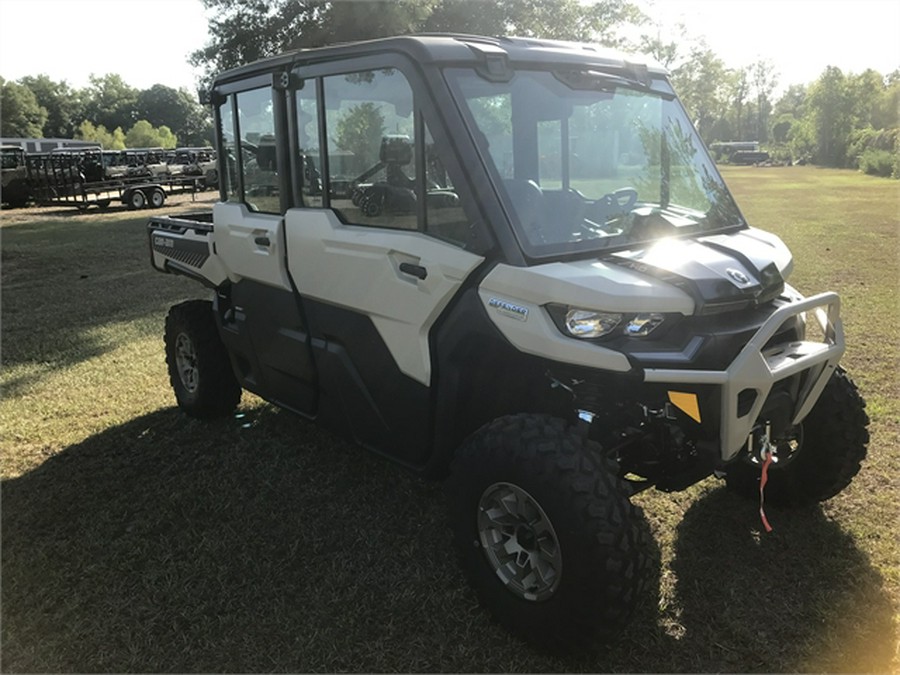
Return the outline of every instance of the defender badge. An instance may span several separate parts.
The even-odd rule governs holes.
[[[522,321],[526,321],[529,312],[528,308],[520,306],[498,298],[490,298],[488,304],[499,313],[512,318]]]

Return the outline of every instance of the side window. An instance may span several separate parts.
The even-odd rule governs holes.
[[[465,247],[469,238],[469,222],[464,212],[455,188],[439,155],[431,134],[427,127],[424,127],[425,159],[426,219],[426,232],[431,235]]]
[[[466,98],[476,123],[476,127],[480,132],[480,145],[489,152],[495,166],[503,179],[513,179],[515,175],[514,168],[513,135],[511,108],[511,97],[509,93],[504,93],[488,96],[477,96]]]
[[[233,110],[233,96],[229,96],[224,103],[220,105],[218,118],[221,126],[221,150],[226,163],[226,172],[223,178],[224,182],[224,189],[227,201],[240,201],[241,197],[238,191],[237,171],[237,157],[235,128]]]
[[[331,205],[348,223],[417,230],[417,210],[415,145],[413,96],[409,83],[401,72],[393,68],[386,68],[324,78],[325,109],[328,144],[328,186]]]
[[[558,120],[543,120],[537,122],[539,174],[539,183],[542,189],[552,189],[559,190],[563,188],[562,173],[563,147],[562,123]]]
[[[237,93],[238,123],[240,146],[240,169],[243,178],[244,200],[251,210],[269,213],[280,213],[281,209],[278,187],[278,176],[276,170],[276,145],[274,115],[272,101],[272,90],[266,88]]]
[[[322,195],[323,191],[322,166],[319,142],[318,117],[318,104],[316,94],[316,89],[313,83],[309,82],[305,87],[296,92],[297,130],[302,171],[301,181],[303,205],[309,207],[321,207],[323,203]]]

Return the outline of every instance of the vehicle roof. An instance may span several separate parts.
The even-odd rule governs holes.
[[[449,65],[476,65],[490,56],[502,56],[514,65],[558,64],[609,69],[630,69],[636,67],[646,67],[648,72],[657,75],[667,75],[667,71],[656,62],[643,56],[630,54],[593,44],[534,38],[508,37],[489,37],[472,35],[436,34],[414,34],[341,44],[311,49],[299,49],[223,72],[214,78],[214,86],[236,81],[265,72],[280,71],[303,65],[325,62],[341,58],[363,57],[392,51],[409,55],[418,63]]]

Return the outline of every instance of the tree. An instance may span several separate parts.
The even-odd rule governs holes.
[[[783,144],[787,143],[791,136],[792,129],[796,123],[796,119],[789,114],[784,114],[777,117],[771,129],[771,137],[773,142],[779,144]]]
[[[757,111],[756,139],[763,143],[768,141],[768,119],[772,109],[771,95],[777,83],[777,74],[771,61],[761,59],[750,66],[749,70],[753,89],[756,95]]]
[[[84,92],[86,103],[84,113],[84,117],[96,124],[111,129],[118,127],[127,128],[131,127],[137,119],[136,110],[138,90],[125,83],[119,74],[108,74],[101,76],[91,75],[89,79],[90,85]]]
[[[854,109],[855,103],[846,77],[838,67],[828,66],[818,80],[810,87],[807,102],[807,119],[815,146],[813,157],[814,162],[828,166],[842,167],[846,164],[849,139],[853,126]]]
[[[125,135],[121,127],[117,127],[114,131],[110,132],[102,125],[96,126],[88,120],[84,120],[78,127],[73,137],[82,140],[94,141],[100,144],[103,149],[112,150],[118,150],[125,149],[126,145],[125,140]]]
[[[361,158],[367,158],[377,157],[380,145],[385,129],[384,118],[381,112],[375,104],[370,102],[365,102],[351,108],[337,123],[335,143],[340,149],[348,151]]]
[[[125,143],[127,148],[141,148],[152,147],[175,148],[177,144],[177,139],[170,129],[164,125],[156,128],[146,120],[139,120],[125,133]]]
[[[687,59],[672,70],[672,83],[693,120],[698,131],[707,143],[711,140],[708,134],[717,118],[724,116],[728,107],[726,70],[725,65],[701,39],[693,46]]]
[[[804,116],[807,96],[807,86],[795,84],[788,87],[773,107],[773,114],[777,119],[784,115],[789,115],[795,119],[800,119]]]
[[[890,117],[885,118],[881,103],[886,92],[885,79],[881,74],[871,69],[867,69],[859,75],[849,74],[847,78],[847,87],[854,103],[853,115],[855,127],[879,129],[888,126],[897,126],[895,121],[892,125]]]
[[[206,145],[212,141],[212,123],[208,113],[186,89],[176,89],[160,84],[155,84],[151,88],[138,92],[135,111],[138,118],[149,122],[155,127],[166,126],[183,144],[194,145]]]
[[[13,82],[8,82],[0,78],[0,108],[2,112],[0,119],[0,134],[6,137],[39,138],[43,136],[43,128],[48,116],[47,110],[40,106],[33,92],[26,86]]]
[[[161,84],[156,84],[149,88],[138,92],[136,99],[135,112],[138,119],[145,120],[156,126],[164,124],[172,129],[181,129],[184,125],[191,112],[191,101],[178,90]]]
[[[897,128],[900,124],[900,69],[884,77],[884,89],[872,113],[872,125],[876,128]]]
[[[50,138],[72,138],[78,127],[78,120],[84,119],[84,103],[80,91],[71,89],[65,81],[58,82],[51,80],[45,73],[40,75],[23,77],[18,81],[33,93],[39,105],[48,111],[47,119],[43,127],[43,136]]]
[[[749,90],[748,68],[741,68],[733,72],[731,80],[730,97],[735,116],[734,127],[734,135],[733,139],[723,139],[726,140],[744,140],[750,137],[745,131],[743,115]]]
[[[642,54],[651,56],[665,68],[670,69],[682,59],[683,46],[690,40],[686,26],[680,22],[676,24],[674,31],[667,31],[670,35],[674,34],[674,38],[670,40],[664,36],[662,25],[658,22],[652,22],[652,28],[656,32],[643,33],[638,40],[638,51]]]
[[[639,24],[646,18],[630,0],[596,0],[590,4],[576,0],[502,0],[474,5],[469,0],[346,0],[339,2],[327,2],[323,0],[202,0],[211,15],[209,26],[210,42],[190,56],[192,64],[205,68],[208,77],[214,73],[281,52],[302,47],[317,47],[332,43],[410,33],[439,31],[503,35],[508,34],[588,41],[609,45],[621,45],[624,41],[617,36],[618,29],[626,24]]]

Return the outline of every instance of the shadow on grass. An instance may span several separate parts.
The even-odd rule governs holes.
[[[839,528],[816,513],[777,517],[778,535],[759,546],[746,532],[748,510],[718,492],[696,502],[679,530],[675,566],[683,635],[678,639],[662,629],[656,599],[648,596],[620,642],[573,658],[555,658],[534,652],[493,624],[466,586],[452,553],[440,487],[420,480],[285,413],[264,407],[215,423],[198,423],[173,410],[159,411],[104,432],[63,451],[32,472],[2,484],[2,627],[4,671],[96,672],[529,671],[672,671],[805,669],[807,655],[828,634],[846,629],[841,646],[850,648],[833,663],[847,665],[860,654],[853,640],[881,630],[891,611],[879,594],[879,578]],[[872,600],[866,612],[838,613],[864,596]],[[864,661],[878,671],[886,664],[883,650]]]
[[[766,509],[775,531],[767,534],[760,530],[756,506],[722,488],[698,500],[689,508],[677,530],[672,569],[677,579],[676,598],[683,611],[680,619],[687,632],[679,642],[692,670],[788,672],[889,672],[894,648],[893,610],[881,576],[838,523],[827,519],[820,506],[797,510]]]
[[[18,393],[48,372],[63,368],[103,354],[117,346],[118,337],[106,329],[117,324],[135,325],[155,313],[163,313],[169,304],[188,295],[203,295],[202,287],[187,279],[158,273],[150,265],[146,229],[147,215],[108,220],[29,222],[4,228],[2,257],[3,311],[2,334],[4,367],[25,367],[4,385],[7,392]],[[152,328],[161,335],[162,323]]]

